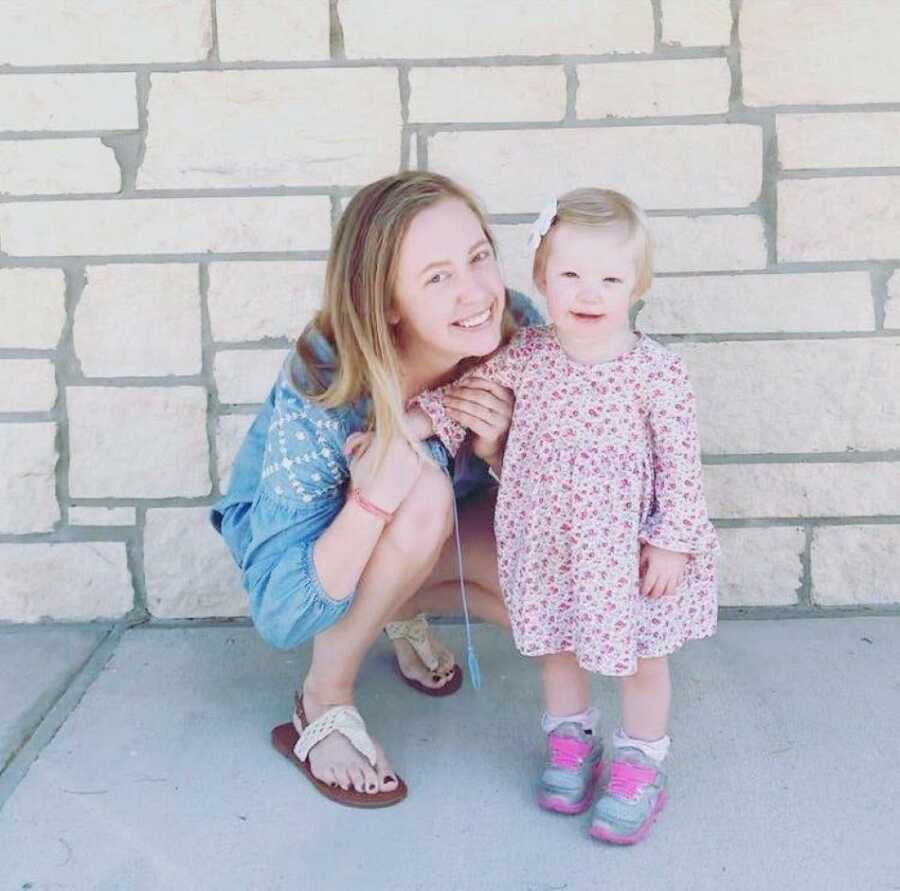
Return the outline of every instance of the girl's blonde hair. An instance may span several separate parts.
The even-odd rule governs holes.
[[[650,287],[653,271],[653,241],[646,215],[630,198],[616,191],[597,188],[581,188],[570,191],[557,199],[557,211],[546,234],[541,239],[533,261],[533,277],[536,282],[543,277],[549,252],[549,237],[554,227],[561,223],[567,223],[578,226],[601,229],[623,228],[627,242],[635,244],[637,257],[637,274],[634,297],[641,297]]]
[[[390,176],[367,185],[352,197],[336,226],[328,258],[322,307],[300,336],[295,347],[307,373],[306,395],[327,409],[352,403],[364,396],[372,397],[369,424],[377,430],[383,448],[397,432],[407,434],[403,423],[404,403],[401,382],[401,367],[395,332],[388,320],[392,314],[400,248],[413,218],[421,211],[447,199],[460,199],[476,216],[493,250],[496,245],[481,210],[472,195],[448,178],[431,172],[412,171]],[[322,365],[311,345],[316,333],[324,337],[336,352],[336,367]],[[507,305],[502,322],[502,342],[506,342],[517,328]]]

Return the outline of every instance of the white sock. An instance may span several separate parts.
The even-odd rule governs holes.
[[[541,722],[544,733],[548,734],[552,732],[564,723],[580,723],[585,730],[595,734],[599,721],[599,710],[595,707],[590,707],[583,712],[567,716],[560,716],[552,715],[546,712],[543,713]]]
[[[649,741],[633,738],[626,734],[622,728],[618,728],[614,733],[613,744],[615,748],[631,747],[639,750],[658,764],[662,763],[669,751],[671,741],[669,736],[665,735],[657,740]]]

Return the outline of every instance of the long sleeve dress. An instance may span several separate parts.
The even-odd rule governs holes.
[[[710,636],[716,629],[717,589],[714,558],[719,544],[704,501],[694,396],[680,357],[643,334],[630,351],[610,361],[587,366],[570,359],[562,348],[552,325],[522,329],[508,345],[471,372],[514,390],[517,399],[504,458],[495,518],[499,577],[518,650],[530,656],[573,651],[584,669],[610,675],[634,674],[638,659],[670,654],[688,640]],[[642,542],[690,554],[681,582],[672,594],[649,600],[639,592],[639,550]],[[416,401],[430,416],[443,443],[453,455],[467,432],[447,415],[442,399],[446,388],[421,394]]]

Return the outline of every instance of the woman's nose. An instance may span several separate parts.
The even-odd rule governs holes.
[[[470,268],[459,278],[460,287],[459,296],[460,303],[469,304],[476,304],[483,303],[486,298],[490,296],[490,289],[483,276],[478,275],[475,271]]]

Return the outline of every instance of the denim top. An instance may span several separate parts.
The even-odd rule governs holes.
[[[333,601],[321,585],[312,558],[312,547],[343,506],[350,468],[341,448],[347,436],[364,428],[371,400],[364,396],[354,404],[328,409],[303,395],[306,372],[294,349],[286,359],[267,398],[246,435],[234,463],[227,493],[211,507],[210,521],[224,539],[242,573],[243,584],[249,594],[253,621],[261,635],[275,646],[290,647],[303,641],[299,611],[307,610],[310,597],[325,611],[343,613],[353,598]],[[452,466],[445,449],[435,437],[425,443],[438,464],[451,470],[457,500],[490,483],[485,463],[470,453],[461,452]],[[530,299],[516,291],[508,291],[508,305],[520,326],[544,323]],[[319,334],[309,344],[321,365],[334,368],[335,356],[330,344]]]

